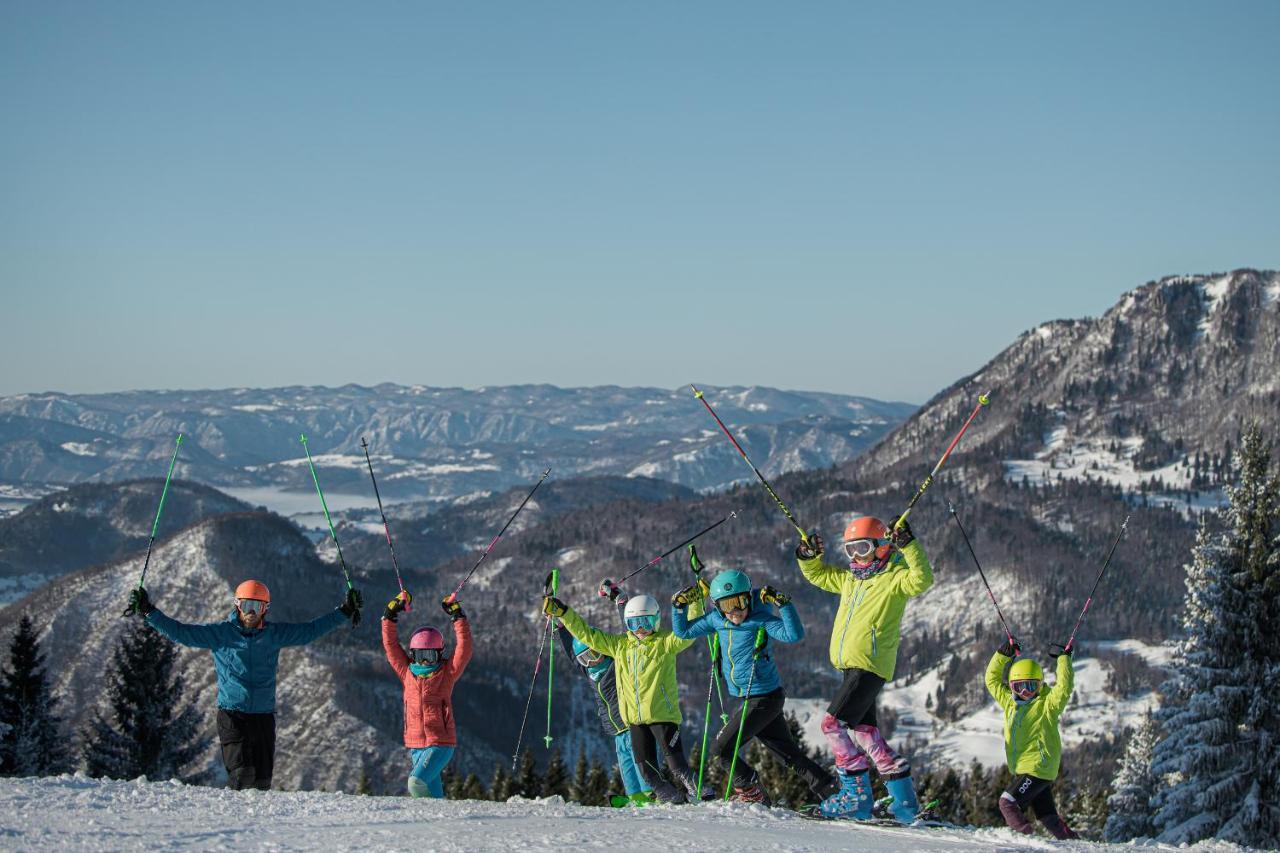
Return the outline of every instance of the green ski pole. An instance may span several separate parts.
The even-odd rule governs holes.
[[[714,634],[708,637],[708,643],[711,654],[711,661],[710,674],[704,721],[704,730],[702,735],[697,788],[698,799],[701,800],[706,759],[707,744],[713,691],[712,683],[718,684],[716,677],[718,635]]]
[[[723,724],[727,724],[729,718],[725,710],[724,699],[720,684],[719,676],[714,665],[718,654],[718,638],[715,634],[707,637],[708,647],[713,660],[712,673],[712,678],[717,696],[720,709],[720,716]],[[690,565],[693,572],[700,581],[705,565],[698,555],[694,544],[689,544]]]
[[[304,448],[310,470],[317,493],[320,499],[330,534],[335,545],[342,569],[349,589],[353,588],[350,574],[344,560],[338,538],[321,488],[318,479],[313,461],[309,451],[308,440],[304,433],[300,438]]]
[[[544,740],[546,748],[550,749],[553,738],[551,734],[554,661],[554,642],[549,642],[548,673],[547,725]],[[552,596],[556,595],[558,588],[558,569],[553,569],[549,576],[548,587]],[[555,632],[555,618],[549,617],[549,632]]]
[[[138,584],[138,588],[142,588],[145,582],[145,578],[154,542],[157,535],[159,521],[167,495],[167,491],[173,474],[180,446],[183,439],[183,433],[178,433],[176,440],[175,447],[168,470],[150,536],[142,570]],[[136,611],[135,607],[131,604],[126,609],[122,615],[127,616],[133,615]]]
[[[741,711],[739,727],[725,791],[724,800],[728,802],[733,788],[733,776],[741,743],[745,721],[749,708],[749,704],[757,662],[762,648],[765,642],[765,631],[763,627],[757,630],[752,658],[752,665],[749,675],[748,684]]]

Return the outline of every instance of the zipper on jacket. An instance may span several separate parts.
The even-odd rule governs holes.
[[[732,653],[733,631],[727,630],[728,641],[727,648],[725,653],[729,664],[729,683],[736,688],[738,687],[736,680],[734,661]]]
[[[851,603],[846,617],[846,621],[841,633],[840,646],[841,652],[843,652],[848,629],[855,611],[865,594],[864,588],[865,580],[859,580],[858,585],[853,595],[853,599]]]
[[[876,626],[872,625],[871,628],[872,654],[873,659],[877,656],[878,650],[878,642]]]

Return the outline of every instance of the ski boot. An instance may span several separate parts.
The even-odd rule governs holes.
[[[1049,814],[1041,817],[1040,820],[1055,838],[1059,840],[1067,840],[1078,839],[1080,836],[1074,831],[1056,814]]]
[[[908,776],[903,778],[887,780],[885,784],[892,801],[889,805],[889,810],[894,818],[905,824],[913,823],[916,819],[920,810],[917,796],[911,778]]]
[[[999,809],[1008,826],[1014,831],[1026,835],[1034,834],[1034,829],[1032,825],[1027,819],[1023,811],[1012,798],[1005,794],[998,801]]]
[[[863,820],[871,819],[872,815],[871,781],[869,771],[851,772],[837,769],[841,785],[840,791],[823,801],[820,806],[820,812],[824,817]]]
[[[763,805],[770,808],[773,804],[767,794],[756,780],[745,786],[734,786],[733,791],[729,799],[733,802],[754,803]]]
[[[695,803],[717,799],[716,793],[705,784],[700,797],[698,793],[697,779],[692,773],[686,774],[673,772],[672,771],[673,780],[677,787],[682,786],[686,794],[688,803]]]

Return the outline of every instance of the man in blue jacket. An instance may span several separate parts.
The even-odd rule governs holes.
[[[818,797],[825,798],[839,789],[834,777],[811,759],[794,739],[783,715],[785,696],[770,650],[770,642],[794,643],[803,639],[804,631],[797,612],[789,597],[768,586],[755,592],[746,574],[736,569],[720,572],[711,582],[709,594],[716,606],[690,623],[685,608],[702,593],[696,585],[680,591],[672,599],[672,631],[684,640],[717,633],[721,655],[721,669],[731,695],[742,699],[742,704],[716,736],[713,752],[727,772],[733,766],[733,800],[769,803],[756,773],[740,753],[734,761],[735,744],[741,727],[743,745],[757,737],[765,748],[798,773]],[[775,614],[770,605],[778,605],[779,613]]]
[[[271,594],[264,583],[247,579],[235,590],[235,608],[224,622],[197,625],[182,623],[158,611],[141,586],[131,592],[130,604],[134,611],[143,615],[150,626],[175,643],[212,650],[217,681],[217,725],[223,760],[228,776],[228,787],[237,790],[252,788],[269,790],[274,766],[276,682],[280,649],[309,644],[351,619],[353,626],[359,623],[362,600],[359,591],[349,588],[343,604],[330,613],[305,623],[266,623]]]

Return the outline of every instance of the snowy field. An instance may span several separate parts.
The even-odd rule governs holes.
[[[1020,837],[1005,829],[952,830],[862,826],[806,820],[790,812],[737,804],[605,810],[566,804],[558,800],[493,802],[412,800],[404,797],[364,797],[336,793],[232,791],[167,783],[101,781],[66,775],[41,779],[0,779],[0,849],[9,850],[341,850],[479,851],[601,849],[651,852],[656,849],[814,851],[840,850],[907,851],[1097,850],[1107,845]],[[1197,848],[1235,851],[1231,845]]]

